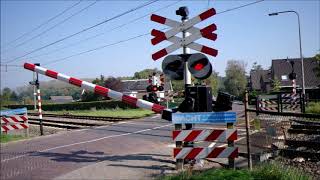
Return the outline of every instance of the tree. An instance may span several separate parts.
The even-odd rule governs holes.
[[[229,60],[227,63],[226,74],[226,78],[224,82],[225,88],[227,92],[231,94],[239,97],[240,95],[241,97],[246,88],[247,84],[247,79],[245,73],[245,66],[244,62],[240,61],[233,60]]]
[[[6,87],[2,90],[1,99],[1,100],[5,101],[9,101],[12,93],[11,89],[7,87]]]
[[[121,91],[122,89],[122,85],[121,80],[120,78],[116,78],[111,76],[107,78],[104,82],[104,86],[111,89],[117,91]]]
[[[320,53],[319,53],[314,56],[314,57],[318,66],[317,66],[313,69],[316,73],[316,76],[319,77],[320,77]]]
[[[18,101],[19,97],[18,99],[18,96],[15,91],[12,91],[11,95],[10,96],[10,100],[14,101]]]
[[[256,62],[254,62],[252,66],[251,70],[263,70],[262,66],[260,65]]]
[[[105,97],[103,97],[100,95],[96,94],[93,92],[89,91],[85,91],[82,95],[81,97],[82,101],[97,101],[105,99]],[[100,75],[100,78],[97,78],[91,82],[94,84],[98,84],[96,85],[104,86],[105,84],[105,77],[102,75]]]
[[[152,69],[145,69],[141,71],[137,72],[134,73],[134,77],[132,78],[137,79],[148,79],[150,75],[152,75],[154,72],[158,74],[161,74],[162,72],[156,68]]]
[[[219,87],[219,80],[218,73],[214,71],[213,71],[209,78],[208,77],[205,81],[206,84],[210,86],[212,90],[212,93],[215,97],[218,93]]]
[[[279,92],[281,89],[281,84],[280,80],[276,77],[275,77],[272,83],[272,91],[275,92]]]

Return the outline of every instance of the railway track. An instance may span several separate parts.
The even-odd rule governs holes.
[[[118,121],[134,119],[135,118],[115,117],[111,117],[91,116],[67,115],[47,114],[43,114],[43,120],[42,118],[43,124],[42,122],[43,126],[58,128],[67,129],[76,129],[92,127],[97,126],[107,125]],[[29,124],[36,125],[40,125],[39,118],[37,117],[37,113],[28,113],[29,117],[28,119],[29,123]]]
[[[89,120],[106,121],[113,121],[128,120],[133,119],[135,118],[125,117],[115,117],[97,116],[91,116],[77,115],[63,114],[65,115],[55,114],[46,113],[42,115],[44,116],[42,117],[53,117],[60,118],[77,119],[85,119]],[[39,114],[37,113],[28,113],[28,115],[32,116],[36,116]]]
[[[293,120],[291,126],[288,130],[288,136],[285,140],[285,143],[286,147],[281,150],[282,155],[288,157],[293,158],[298,157],[302,157],[306,159],[309,159],[313,161],[319,161],[320,159],[320,123],[315,121],[311,121]]]

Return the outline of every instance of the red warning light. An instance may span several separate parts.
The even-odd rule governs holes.
[[[194,67],[195,70],[199,71],[203,69],[204,65],[201,63],[197,63]]]
[[[155,85],[153,88],[153,91],[157,91],[157,87]]]

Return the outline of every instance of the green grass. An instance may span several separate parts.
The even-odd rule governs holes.
[[[145,117],[153,114],[155,113],[149,110],[137,109],[125,109],[117,108],[115,109],[96,110],[86,110],[68,111],[45,111],[44,113],[64,114],[78,115],[95,116],[117,117],[121,117],[136,118]]]
[[[320,102],[310,102],[306,108],[306,113],[309,113],[320,114]]]
[[[25,137],[21,135],[14,135],[2,134],[0,135],[1,139],[1,143],[6,143],[12,141],[20,140],[21,139],[25,139]]]
[[[258,179],[265,180],[307,180],[311,179],[311,177],[291,167],[281,165],[277,163],[264,163],[259,166],[255,167],[252,171],[245,169],[240,170],[220,169],[212,169],[201,172],[183,172],[177,175],[160,177],[160,179],[169,180],[254,180]]]

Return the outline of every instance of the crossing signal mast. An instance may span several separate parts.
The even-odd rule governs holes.
[[[212,90],[210,86],[198,84],[194,85],[191,80],[191,76],[199,80],[204,80],[211,76],[212,72],[212,66],[209,60],[204,54],[215,57],[219,54],[217,50],[194,42],[202,37],[214,41],[218,38],[214,32],[217,28],[215,24],[211,24],[203,29],[196,28],[194,25],[216,14],[215,9],[212,8],[190,19],[188,18],[189,12],[187,7],[181,7],[176,11],[176,15],[182,16],[181,23],[152,13],[151,20],[173,28],[164,32],[153,29],[151,33],[154,37],[150,42],[155,45],[165,40],[173,43],[167,47],[160,50],[151,56],[154,61],[166,56],[162,62],[162,69],[165,75],[174,80],[184,80],[185,86],[185,96],[183,102],[171,112],[163,111],[162,116],[163,119],[171,120],[175,125],[175,130],[172,135],[175,137],[182,132],[187,133],[192,132],[195,124],[217,123],[222,120],[226,123],[228,129],[232,129],[237,116],[232,112],[216,112],[219,111],[227,111],[232,109],[232,96],[226,93],[218,93],[217,101],[213,102],[212,97]],[[176,159],[176,169],[183,169],[184,163],[189,163],[189,159],[201,158],[195,154],[200,154],[204,157],[208,157],[212,158],[208,152],[213,152],[218,150],[213,150],[209,147],[201,149],[193,147],[195,143],[188,139],[187,141],[185,140],[176,141],[176,147],[174,150],[174,156]],[[228,156],[230,167],[234,167],[234,159],[237,155],[238,149],[233,147],[234,143],[228,140],[228,145],[230,149]],[[183,48],[183,54],[169,55],[168,54],[175,51],[180,48]],[[190,49],[200,52],[201,53],[190,53]],[[183,37],[175,36],[181,32]],[[228,123],[227,120],[233,120]],[[193,132],[199,132],[199,129]]]
[[[158,75],[154,72],[153,74],[149,76],[149,81],[148,79],[149,84],[146,89],[148,94],[143,96],[143,99],[153,103],[159,104],[161,100],[162,95],[160,94],[164,94],[164,75],[162,74],[159,75],[161,76],[156,76]],[[164,98],[164,95],[163,96]]]
[[[165,40],[174,43],[167,47],[153,54],[151,59],[156,60],[166,56],[162,63],[162,69],[165,75],[174,80],[184,80],[185,84],[185,99],[176,110],[182,112],[202,112],[221,111],[232,110],[232,96],[226,93],[219,92],[216,101],[212,101],[212,92],[211,87],[204,85],[192,85],[191,76],[199,80],[207,79],[212,73],[212,65],[209,60],[204,54],[205,54],[215,57],[218,55],[218,50],[193,42],[203,37],[214,42],[217,38],[217,34],[213,32],[217,30],[216,24],[211,24],[206,27],[201,29],[193,26],[203,21],[216,14],[215,9],[212,8],[190,19],[188,19],[189,12],[187,7],[181,7],[176,11],[176,15],[182,16],[181,17],[182,22],[175,21],[158,15],[152,14],[151,19],[153,21],[173,28],[165,32],[153,29],[150,34],[155,37],[151,40],[151,44],[155,45]],[[183,54],[171,55],[165,56],[168,54],[180,48],[183,48]],[[199,53],[190,53],[190,49],[201,52]],[[175,35],[182,32],[182,38]]]

